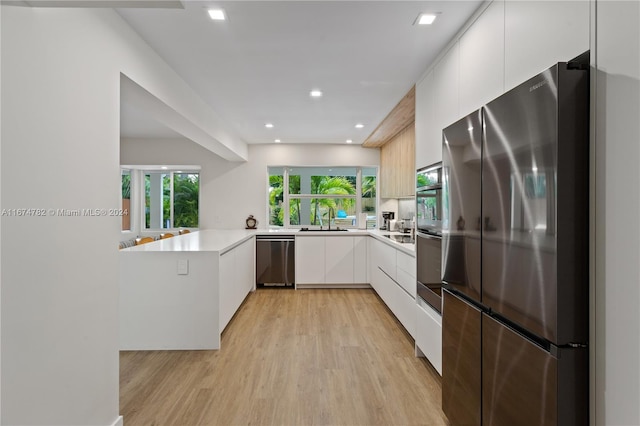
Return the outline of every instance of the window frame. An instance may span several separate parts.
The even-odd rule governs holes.
[[[199,230],[201,215],[201,167],[196,165],[121,165],[120,167],[122,176],[123,171],[128,170],[131,176],[130,201],[130,213],[131,223],[130,230],[122,230],[122,234],[127,233],[146,234],[168,232],[176,232],[180,229]],[[170,227],[166,228],[161,227],[157,228],[146,227],[146,195],[145,186],[146,174],[155,173],[168,174],[170,179],[169,188],[170,205],[169,210]],[[198,174],[198,226],[194,227],[189,227],[181,226],[176,228],[174,221],[175,210],[174,199],[174,174]]]
[[[315,166],[269,165],[267,169],[266,211],[268,212],[267,219],[268,227],[272,229],[299,229],[305,227],[322,227],[322,225],[291,224],[290,208],[283,208],[283,226],[271,225],[270,209],[271,205],[270,200],[270,178],[274,169],[282,169],[283,183],[283,188],[282,205],[289,206],[291,200],[300,199],[355,199],[355,217],[354,224],[346,226],[340,228],[356,229],[360,228],[360,213],[363,213],[363,199],[362,195],[363,179],[363,169],[371,169],[375,170],[375,175],[367,174],[367,176],[375,176],[376,180],[375,191],[375,203],[376,225],[377,228],[379,204],[379,166]],[[306,193],[294,194],[290,194],[290,183],[289,179],[292,169],[326,169],[327,173],[322,176],[344,176],[339,173],[333,174],[328,173],[333,169],[355,169],[355,177],[356,183],[355,194],[310,194]],[[334,215],[333,220],[337,218]]]

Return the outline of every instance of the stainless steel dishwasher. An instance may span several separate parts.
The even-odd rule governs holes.
[[[256,284],[260,286],[277,286],[290,287],[294,285],[295,275],[295,237],[292,235],[256,235]]]

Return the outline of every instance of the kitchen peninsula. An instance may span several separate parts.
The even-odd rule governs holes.
[[[244,230],[202,230],[120,250],[120,350],[216,349],[220,349],[220,335],[241,303],[254,286],[254,231]]]
[[[320,244],[323,250],[307,250],[304,256],[298,256],[296,261],[299,271],[322,265],[321,277],[306,286],[317,287],[373,287],[412,336],[416,333],[415,312],[415,262],[414,245],[406,242],[409,235],[376,230],[320,231],[306,232],[295,229],[277,230],[202,230],[120,250],[120,350],[169,350],[220,349],[220,335],[248,294],[255,289],[255,235],[275,234],[295,234],[297,243],[305,242],[311,247]],[[345,259],[333,261],[326,254],[327,248],[333,256],[338,243],[343,246],[351,242],[352,253],[339,252]],[[337,271],[343,274],[350,261],[352,281],[330,278],[337,276]],[[296,284],[302,278],[296,274]]]

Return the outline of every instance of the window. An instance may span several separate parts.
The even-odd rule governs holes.
[[[122,196],[123,210],[130,212],[128,216],[123,216],[123,222],[122,229],[137,232],[148,230],[165,230],[179,228],[197,228],[199,224],[199,201],[200,171],[199,166],[144,166],[129,165],[121,166]]]
[[[131,230],[131,224],[130,217],[131,207],[130,203],[131,193],[131,171],[127,169],[121,169],[121,187],[122,209],[122,230],[127,231]]]
[[[376,225],[376,201],[377,169],[356,167],[269,167],[269,226],[299,227],[308,226],[327,226],[331,212],[331,226],[350,227],[359,226],[359,221],[366,220],[366,226],[374,229]],[[366,219],[358,214],[366,212]],[[287,210],[282,206],[288,206]]]
[[[182,227],[198,227],[199,179],[199,173],[194,171],[147,171],[144,176],[145,192],[145,229],[168,229]]]

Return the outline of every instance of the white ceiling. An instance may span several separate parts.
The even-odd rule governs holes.
[[[184,1],[184,9],[117,9],[119,13],[200,96],[248,143],[273,143],[277,137],[284,143],[342,143],[351,138],[356,145],[363,142],[426,70],[438,54],[483,2],[473,1]],[[123,137],[176,137],[175,133],[131,107],[123,106],[122,133]],[[432,26],[412,25],[420,12],[438,12],[438,18]],[[206,12],[209,5],[225,9],[229,20],[222,22],[211,21]],[[311,99],[309,91],[317,88],[325,92],[321,99]],[[267,121],[275,124],[273,129],[264,128]],[[355,129],[355,123],[363,123],[365,128]]]

